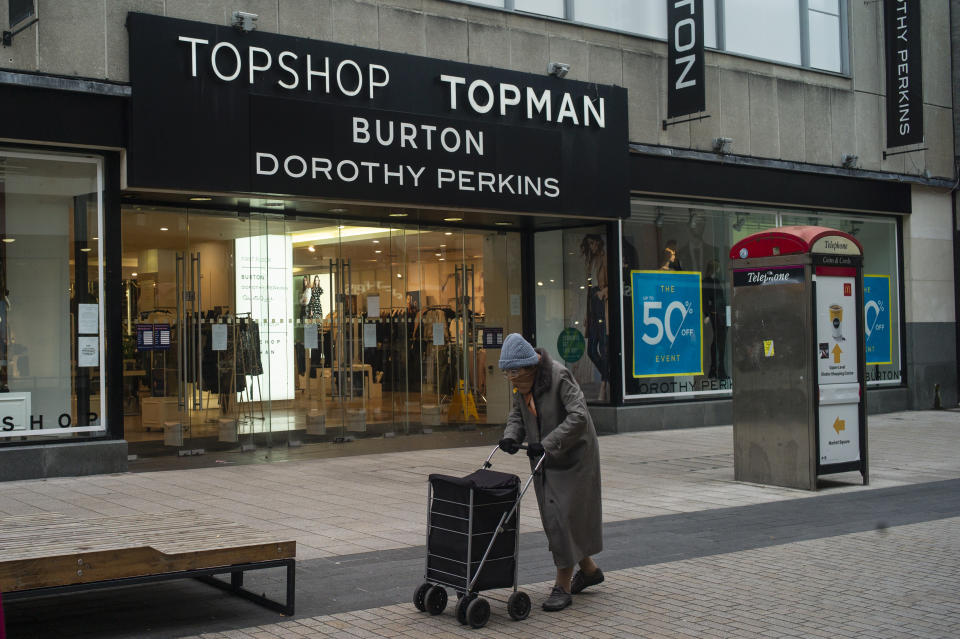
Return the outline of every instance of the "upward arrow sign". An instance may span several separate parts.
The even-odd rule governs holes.
[[[842,352],[838,344],[833,347],[832,352],[834,359],[834,363],[840,363],[840,356]]]

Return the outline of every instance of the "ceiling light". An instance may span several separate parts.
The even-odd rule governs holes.
[[[92,237],[92,240],[96,241],[99,240],[99,237]]]
[[[541,281],[539,281],[538,280],[537,285],[542,287],[545,284]]]
[[[80,249],[83,252],[90,252],[92,249],[88,247],[85,247]]]
[[[339,214],[346,213],[348,209],[340,208],[332,208],[334,209],[329,209],[329,213]]]
[[[382,250],[375,250],[376,255],[377,254],[381,254],[382,252]]]
[[[207,197],[197,196],[195,197],[189,197],[190,201],[211,201],[212,199],[211,197]]]
[[[402,274],[401,273],[397,273],[396,276],[398,278],[402,278]]]
[[[308,251],[310,252],[314,252],[316,251],[315,247],[311,245],[311,246],[308,247]]]
[[[445,258],[440,257],[438,261],[445,261]]]
[[[169,230],[167,227],[160,227],[160,231],[161,231],[165,232]]]
[[[339,225],[338,228],[342,230],[343,229],[347,227],[343,225]]]
[[[379,240],[373,240],[372,243],[377,244],[381,243],[380,242]]]
[[[281,201],[265,201],[264,206],[275,208],[279,208],[284,206],[284,203]]]
[[[16,241],[15,238],[3,238],[2,242],[3,241],[5,243],[12,243]]]
[[[131,277],[137,277],[138,275],[138,273],[137,272],[133,272],[132,274],[131,272]]]
[[[453,235],[453,233],[451,232],[445,232],[444,235],[449,236]]]
[[[446,222],[457,222],[462,221],[462,217],[451,217],[442,219]]]
[[[444,244],[441,244],[440,247],[442,248],[444,248],[448,245]]]
[[[391,213],[390,212],[389,217],[405,217],[409,214],[405,213]]]
[[[502,221],[498,222],[495,222],[495,225],[500,226],[508,226],[512,225],[512,222]]]
[[[435,256],[440,257],[442,256],[442,253],[435,253]]]

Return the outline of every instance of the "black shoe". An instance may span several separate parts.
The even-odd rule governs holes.
[[[601,570],[599,568],[592,574],[585,574],[582,570],[578,570],[572,580],[571,591],[572,594],[576,594],[588,587],[602,583],[604,580],[604,576]]]
[[[572,596],[568,593],[558,586],[554,586],[549,597],[544,602],[542,605],[543,610],[548,612],[559,611],[571,605],[572,601]]]

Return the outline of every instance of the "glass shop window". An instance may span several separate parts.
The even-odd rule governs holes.
[[[776,212],[667,205],[634,201],[631,207],[631,217],[622,224],[622,276],[624,290],[623,317],[625,398],[631,399],[693,395],[728,394],[731,390],[727,268],[729,247],[743,237],[776,226]]]
[[[74,435],[105,430],[102,409],[105,405],[101,369],[103,357],[103,319],[102,294],[103,268],[101,248],[102,173],[100,160],[92,157],[57,156],[0,150],[0,343],[0,444]]]
[[[837,229],[851,234],[859,240],[864,249],[864,334],[867,370],[867,384],[872,385],[898,385],[902,383],[901,354],[899,256],[897,236],[898,228],[896,219],[876,217],[866,218],[854,218],[819,212],[804,215],[786,214],[782,216],[782,225],[819,225]]]
[[[601,225],[572,229],[540,232],[535,235],[535,255],[537,344],[548,352],[551,358],[567,365],[581,387],[588,402],[606,402],[610,399],[609,378],[610,374],[609,285],[606,226]]]

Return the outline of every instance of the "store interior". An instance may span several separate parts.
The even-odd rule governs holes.
[[[228,450],[319,442],[344,443],[362,438],[472,430],[503,426],[509,402],[509,388],[495,368],[498,340],[520,326],[519,234],[502,231],[470,231],[451,225],[432,227],[408,224],[399,216],[382,224],[278,215],[141,207],[123,209],[124,363],[124,434],[133,454],[147,456],[197,450]]]

